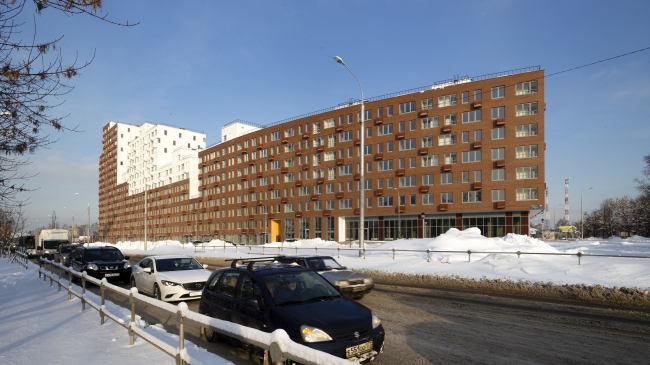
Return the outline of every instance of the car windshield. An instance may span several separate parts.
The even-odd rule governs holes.
[[[181,258],[159,259],[156,260],[156,269],[160,272],[170,271],[191,270],[196,270],[203,269],[202,265],[194,259],[189,257],[187,258]]]
[[[344,269],[337,261],[330,257],[316,257],[314,258],[306,258],[306,262],[309,268],[313,270],[318,271],[338,269]]]
[[[61,245],[61,253],[68,253],[72,252],[75,247],[76,249],[76,246],[63,245],[62,247]]]
[[[304,270],[300,270],[267,275],[263,277],[265,284],[269,290],[276,305],[291,304],[341,297],[339,293],[335,288],[319,275],[312,271]]]
[[[102,249],[100,250],[87,250],[84,254],[84,259],[87,261],[117,261],[125,259],[122,254],[119,250],[115,249]]]
[[[70,243],[66,240],[48,240],[43,242],[43,248],[46,249],[57,249],[61,244]]]

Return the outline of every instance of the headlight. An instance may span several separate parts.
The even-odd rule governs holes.
[[[301,327],[301,334],[303,341],[310,343],[328,341],[332,341],[332,338],[328,334],[321,330],[317,328],[309,326],[303,325]]]
[[[98,266],[95,264],[89,264],[87,267],[88,270],[92,270],[96,271],[99,270]]]
[[[124,270],[125,269],[131,268],[131,264],[129,262],[125,262],[124,266]]]
[[[373,283],[373,279],[371,278],[364,278],[364,283],[367,284],[371,284]]]
[[[378,327],[381,323],[381,322],[377,315],[373,312],[371,312],[372,316],[372,328],[374,329]]]
[[[182,285],[174,282],[162,280],[161,283],[165,286],[179,286]]]
[[[350,285],[349,281],[345,280],[340,280],[336,282],[336,285],[340,287],[341,288],[346,287]]]

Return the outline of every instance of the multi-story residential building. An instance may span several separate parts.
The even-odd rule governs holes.
[[[219,238],[237,242],[258,243],[296,238],[319,238],[341,242],[358,239],[360,204],[364,204],[366,240],[381,240],[438,236],[450,228],[480,227],[483,235],[493,237],[513,233],[528,234],[529,211],[543,205],[544,179],[544,72],[536,67],[477,77],[465,77],[366,100],[363,125],[358,101],[264,126],[237,120],[222,128],[222,141],[199,151],[196,173],[187,170],[190,176],[178,175],[169,180],[151,175],[147,169],[161,170],[144,150],[152,147],[146,141],[136,142],[129,151],[129,170],[122,170],[122,180],[115,179],[116,149],[121,146],[116,136],[129,125],[109,123],[104,130],[104,150],[100,165],[100,237],[107,242],[143,238],[146,208],[148,239],[172,239],[181,240]],[[361,167],[360,133],[364,133],[363,164],[365,168],[365,187],[359,184]],[[359,202],[359,188],[365,189],[365,202]],[[155,137],[139,131],[140,140]],[[148,184],[146,204],[143,191]]]

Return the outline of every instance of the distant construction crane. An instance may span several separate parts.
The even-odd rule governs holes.
[[[571,178],[565,178],[565,223],[566,225],[570,225],[569,214],[569,179]]]

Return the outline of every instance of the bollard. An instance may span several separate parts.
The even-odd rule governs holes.
[[[430,249],[427,249],[427,262],[430,262]]]
[[[469,250],[467,251],[468,255],[468,262],[471,262],[471,250]]]
[[[103,325],[105,320],[105,316],[103,310],[105,303],[105,289],[106,289],[103,281],[102,281],[100,286],[101,292],[101,302],[100,315],[101,319],[100,321],[100,325]]]
[[[130,292],[129,300],[131,304],[131,318],[130,322],[129,327],[130,345],[134,345],[134,338],[135,334],[132,328],[135,322],[135,299],[133,293],[134,292]]]
[[[366,259],[366,251],[364,247],[363,252],[363,258]]]
[[[395,248],[392,249],[393,256],[393,260],[395,260]]]
[[[71,282],[72,274],[70,270],[72,269],[68,268],[68,276],[69,282],[67,290],[68,292],[68,301],[72,300],[71,299]]]
[[[82,296],[81,300],[82,304],[82,311],[86,310],[85,309],[85,287],[86,283],[85,274],[86,272],[84,271],[82,275]]]
[[[179,317],[179,350],[183,350],[184,348],[184,318],[180,309],[177,313]]]
[[[517,251],[517,255],[519,259],[521,255],[521,251]]]
[[[40,259],[38,260],[39,266],[39,280],[41,277],[41,263]],[[44,280],[45,282],[45,279]]]
[[[297,256],[298,254],[298,247],[295,248],[296,254]]]
[[[278,246],[278,257],[280,255],[281,251],[280,250],[280,246]]]
[[[58,292],[62,291],[61,290],[61,266],[58,266],[59,270],[58,275],[59,276],[58,281]]]
[[[581,258],[583,254],[581,253],[583,252],[579,252],[578,251],[577,256],[579,260],[579,265],[581,265]]]
[[[315,247],[315,252],[317,256],[318,254],[318,247]]]
[[[338,258],[340,258],[340,247],[337,248],[338,252]]]

